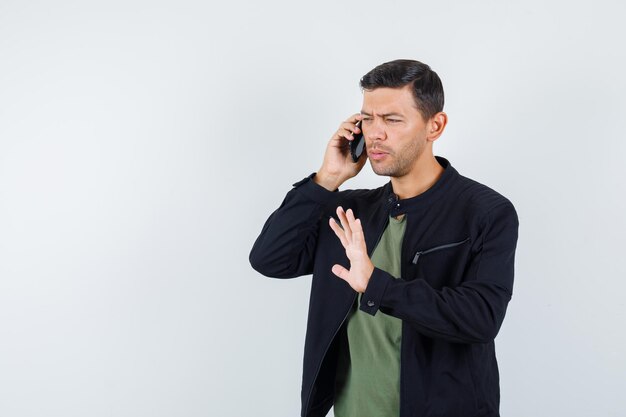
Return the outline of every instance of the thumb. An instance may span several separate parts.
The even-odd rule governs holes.
[[[332,266],[332,272],[337,276],[342,279],[348,282],[349,271],[344,267],[340,265],[336,264]]]

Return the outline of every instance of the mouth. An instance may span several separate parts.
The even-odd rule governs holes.
[[[375,160],[380,160],[385,158],[388,154],[388,153],[383,151],[379,149],[372,149],[367,152],[369,158]]]

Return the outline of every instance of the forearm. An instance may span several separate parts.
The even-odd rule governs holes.
[[[398,279],[379,269],[375,269],[367,288],[362,298],[361,309],[370,314],[376,314],[379,309],[384,313],[398,318],[410,324],[418,331],[430,337],[461,343],[486,343],[493,340],[500,329],[511,296],[510,291],[494,283],[475,281],[465,283],[457,287],[445,287],[440,290],[435,290],[423,279],[408,281]]]
[[[327,204],[336,198],[337,193],[332,193],[312,182],[310,176],[295,184],[293,189],[288,192],[280,207],[271,214],[254,244],[249,255],[249,261],[254,269],[267,276],[279,278],[290,278],[312,273],[312,268],[319,227],[322,220],[327,221]]]

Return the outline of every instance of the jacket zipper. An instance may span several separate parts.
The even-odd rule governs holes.
[[[470,239],[469,237],[459,242],[455,242],[438,246],[429,249],[416,252],[413,258],[412,263],[416,265],[421,255],[423,255],[436,251],[453,247],[458,246],[469,241]]]
[[[341,328],[348,317],[352,308],[357,297],[356,291],[352,298],[350,305],[343,318],[340,324],[335,331],[332,337],[326,347],[322,356],[322,359],[318,365],[316,370],[314,379],[309,391],[307,398],[307,402],[305,408],[305,416],[307,415],[309,410],[308,406],[311,400],[311,394],[321,367],[330,346],[334,340],[338,333]],[[375,244],[373,245],[371,250],[368,255],[370,258],[376,246],[379,242],[384,232],[388,222],[385,222],[384,226],[379,234]]]

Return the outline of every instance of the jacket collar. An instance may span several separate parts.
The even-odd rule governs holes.
[[[398,197],[393,191],[392,185],[390,180],[384,187],[384,196],[386,205],[390,215],[394,217],[404,213],[420,211],[425,209],[442,196],[448,191],[459,176],[458,171],[452,167],[448,160],[439,156],[434,157],[445,170],[434,185],[424,192],[414,197],[403,199],[398,199]]]

